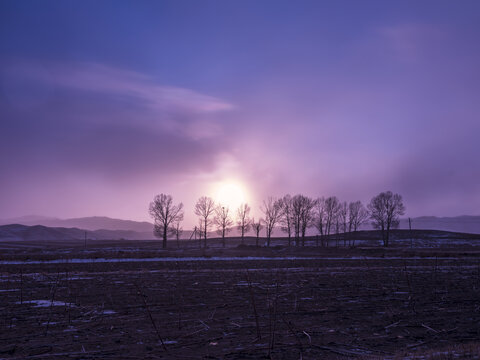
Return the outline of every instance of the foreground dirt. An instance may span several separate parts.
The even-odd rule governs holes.
[[[63,358],[94,359],[247,359],[402,358],[420,352],[478,341],[480,333],[480,263],[476,251],[448,252],[448,257],[422,251],[421,255],[391,250],[387,254],[374,250],[362,254],[338,251],[322,257],[321,251],[310,249],[315,259],[197,261],[96,263],[93,255],[90,263],[0,264],[0,358],[36,359]],[[273,256],[295,255],[295,250],[269,252]],[[9,254],[8,259],[25,259],[25,252]],[[69,253],[69,257],[88,257],[79,250],[79,254]],[[298,255],[304,257],[309,250],[302,249]],[[207,255],[230,255],[227,251]],[[103,249],[102,256],[109,257]]]

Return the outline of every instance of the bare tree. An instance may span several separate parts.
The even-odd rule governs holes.
[[[256,235],[256,245],[258,248],[259,238],[259,234],[263,227],[262,222],[263,224],[263,220],[261,219],[260,219],[257,221],[256,222],[254,218],[252,218],[251,224],[254,231]]]
[[[314,214],[315,200],[305,196],[302,196],[302,210],[300,216],[301,225],[300,223],[302,242],[302,246],[306,245],[305,244],[305,240],[306,232],[307,228],[312,227],[314,219]]]
[[[303,195],[299,194],[292,197],[292,224],[294,229],[296,246],[299,246],[301,237],[302,241],[302,247],[305,243],[305,237],[307,228],[313,226],[313,217],[314,213],[313,211],[315,204],[315,200]]]
[[[363,204],[359,201],[349,203],[349,233],[355,235],[359,227],[367,221],[369,217],[368,211]],[[355,236],[353,238],[352,246],[355,246]]]
[[[340,204],[338,198],[335,196],[331,197],[330,197],[325,200],[325,231],[327,236],[330,235],[333,226],[336,226],[338,213],[339,211]],[[327,245],[328,243],[328,238],[327,240]]]
[[[149,212],[154,221],[154,235],[163,239],[162,246],[165,249],[167,245],[167,235],[171,230],[171,226],[173,223],[183,221],[184,214],[183,209],[183,204],[174,205],[172,195],[161,194],[155,196],[153,201],[149,204]]]
[[[292,199],[292,214],[291,219],[295,237],[295,246],[299,246],[300,235],[301,229],[301,215],[303,207],[303,196],[301,195],[295,195]]]
[[[244,243],[244,239],[245,233],[247,233],[248,232],[250,228],[250,224],[251,220],[249,216],[251,208],[248,204],[245,203],[240,205],[240,206],[237,210],[237,227],[240,232],[241,236],[241,241],[242,245]]]
[[[281,214],[281,201],[276,199],[273,197],[268,197],[266,201],[265,199],[261,208],[261,210],[265,216],[265,226],[267,238],[267,245],[269,248],[272,233],[274,228],[278,221]]]
[[[171,229],[172,229],[172,232],[176,239],[177,245],[177,247],[180,247],[179,241],[180,237],[181,236],[183,232],[183,228],[180,225],[180,221],[177,221],[173,226]]]
[[[340,227],[340,223],[339,218],[340,218],[339,214],[340,208],[339,210],[336,214],[335,219],[335,237],[336,247],[339,247],[339,239]]]
[[[322,246],[324,246],[325,224],[326,215],[325,206],[325,199],[326,198],[322,197],[316,199],[315,206],[314,221],[314,225],[317,229],[321,238]],[[316,244],[318,247],[318,236],[317,239],[317,244]]]
[[[338,218],[339,223],[341,230],[343,233],[344,248],[345,246],[346,248],[346,238],[348,219],[348,207],[347,202],[341,202],[339,207]]]
[[[402,196],[398,194],[394,194],[390,191],[383,192],[372,198],[370,203],[368,204],[368,208],[373,227],[381,230],[383,243],[386,248],[389,244],[390,230],[399,226],[399,217],[405,213],[405,207],[403,203]]]
[[[288,246],[291,246],[292,226],[292,197],[288,194],[287,194],[280,200],[281,205],[281,209],[280,224],[282,225],[281,230],[288,234]]]
[[[217,232],[222,238],[222,244],[225,248],[225,237],[231,230],[232,224],[233,226],[233,221],[229,213],[229,208],[220,205],[216,207],[215,212],[214,223],[217,227]]]
[[[212,223],[211,217],[215,210],[215,204],[212,198],[204,196],[202,196],[197,202],[195,206],[195,214],[200,217],[202,227],[204,234],[204,246],[206,249],[207,243],[207,238],[208,228]]]

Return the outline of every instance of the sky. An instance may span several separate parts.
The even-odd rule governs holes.
[[[301,193],[313,197],[334,195],[345,201],[369,201],[376,193],[389,190],[402,195],[409,216],[433,215],[437,216],[480,215],[480,1],[470,1],[367,1],[257,1],[161,1],[57,1],[1,0],[0,5],[0,219],[33,214],[65,218],[97,215],[136,220],[149,220],[148,204],[157,193],[171,194],[176,202],[184,202],[186,225],[196,223],[193,207],[200,195],[217,196],[220,188],[234,184],[257,217],[263,198]]]

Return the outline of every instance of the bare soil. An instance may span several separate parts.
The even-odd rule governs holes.
[[[436,349],[451,348],[478,342],[480,333],[480,249],[474,247],[432,249],[384,248],[328,249],[315,247],[266,249],[247,246],[222,249],[180,249],[158,250],[158,243],[98,242],[83,250],[81,243],[61,247],[57,244],[3,244],[0,260],[21,261],[17,264],[0,263],[0,359],[251,359],[272,359],[415,358],[434,358]],[[155,261],[95,262],[99,259],[123,258],[182,257],[202,257],[208,261]],[[468,353],[463,358],[478,358],[478,346]],[[59,263],[27,263],[31,261],[65,259]],[[73,263],[71,259],[89,259],[82,263]],[[244,256],[261,258],[254,261]],[[217,257],[231,259],[213,260]]]

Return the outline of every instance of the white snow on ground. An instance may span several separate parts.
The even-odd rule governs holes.
[[[103,310],[103,315],[111,315],[117,313],[113,310]]]
[[[72,307],[76,305],[72,304],[71,304],[60,301],[53,301],[53,302],[50,300],[30,300],[28,301],[23,301],[23,304],[34,304],[35,307],[41,307],[60,306],[67,306],[67,305]],[[16,304],[21,304],[21,302],[17,301]]]

